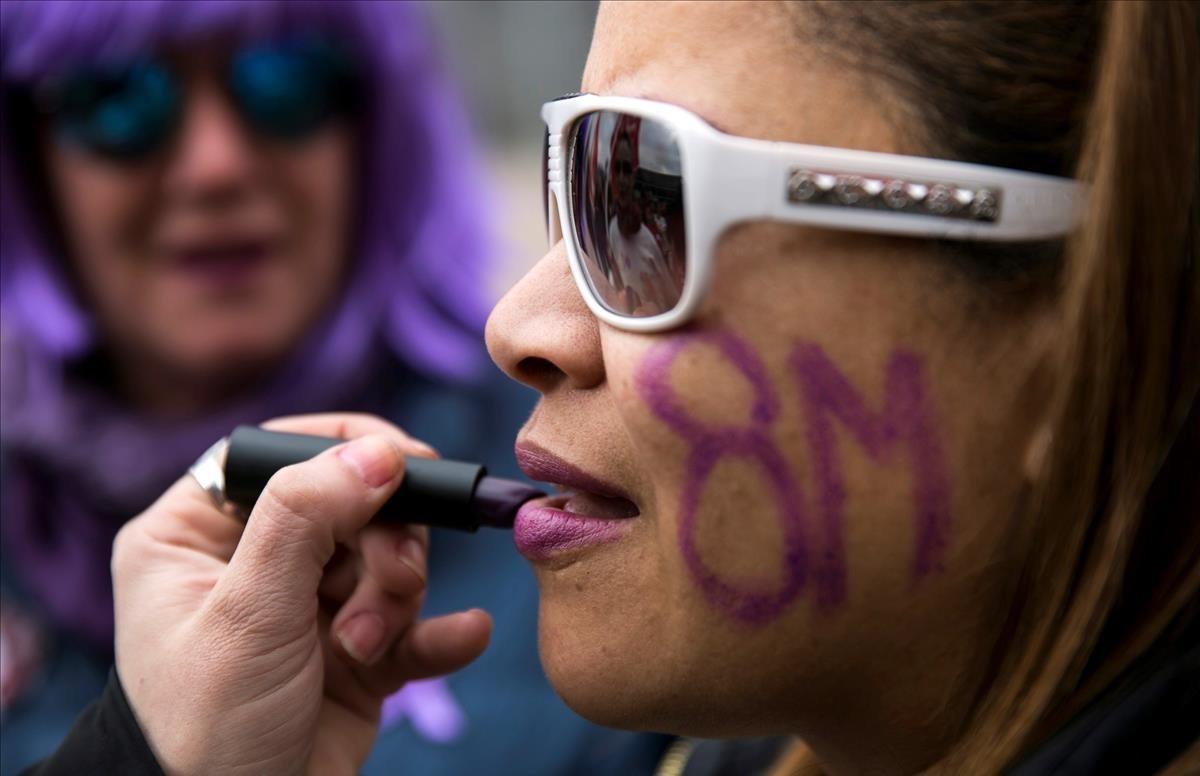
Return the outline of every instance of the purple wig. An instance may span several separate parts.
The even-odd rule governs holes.
[[[387,409],[365,396],[385,369],[392,380],[411,371],[435,380],[469,381],[486,365],[480,336],[488,305],[485,273],[490,269],[481,182],[465,117],[442,69],[423,10],[415,4],[366,0],[258,0],[249,3],[212,0],[60,0],[53,2],[0,1],[0,86],[24,87],[62,69],[102,61],[122,61],[162,47],[214,37],[245,39],[316,30],[339,37],[360,60],[365,97],[361,125],[360,211],[345,290],[275,376],[251,393],[205,416],[167,423],[121,403],[103,387],[72,377],[69,367],[95,350],[97,328],[73,289],[38,212],[33,188],[18,176],[18,155],[36,151],[19,147],[8,123],[0,121],[0,429],[4,463],[2,528],[5,553],[21,586],[41,602],[52,620],[99,645],[112,642],[107,554],[118,525],[144,508],[211,442],[237,424],[295,412],[336,409]]]

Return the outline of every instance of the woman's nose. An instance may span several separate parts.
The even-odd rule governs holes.
[[[564,387],[586,389],[604,383],[605,373],[598,322],[582,299],[574,282],[561,241],[503,297],[489,317],[486,333],[487,346],[494,361],[511,377],[545,394]]]
[[[255,158],[251,140],[231,103],[217,84],[201,79],[189,86],[180,128],[170,154],[165,178],[168,197],[199,202],[218,202],[237,197],[251,179]]]

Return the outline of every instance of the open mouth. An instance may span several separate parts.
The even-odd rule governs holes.
[[[532,479],[557,486],[562,492],[542,502],[569,513],[581,516],[609,519],[626,519],[638,516],[641,510],[624,490],[589,473],[538,446],[524,441],[516,446],[515,452],[518,465],[526,475]]]
[[[532,479],[558,485],[563,492],[525,503],[518,512],[514,526],[514,541],[518,550],[530,560],[540,561],[589,547],[618,541],[627,535],[635,522],[630,520],[641,514],[638,505],[621,489],[586,472],[541,448],[527,443],[520,443],[516,449],[517,464]]]
[[[624,497],[603,496],[595,493],[564,488],[563,492],[544,503],[569,513],[587,517],[605,519],[626,519],[638,516],[640,512],[636,504]]]
[[[194,247],[181,250],[178,253],[180,264],[185,267],[199,267],[207,265],[238,264],[258,261],[266,257],[269,249],[266,241],[245,241]]]
[[[191,276],[217,282],[235,282],[247,279],[265,264],[271,253],[271,245],[267,240],[245,239],[190,245],[173,251],[175,266]]]

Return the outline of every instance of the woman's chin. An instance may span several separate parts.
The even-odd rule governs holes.
[[[719,736],[727,731],[728,721],[712,717],[713,706],[704,696],[703,682],[686,676],[679,663],[672,660],[673,650],[661,640],[648,642],[638,637],[625,641],[611,634],[606,640],[590,642],[582,638],[562,638],[543,629],[540,635],[540,653],[546,676],[558,695],[575,713],[596,724],[617,729],[681,735]]]
[[[178,361],[181,373],[196,375],[197,379],[221,383],[237,382],[243,379],[252,379],[277,362],[284,351],[276,348],[254,347],[241,343],[234,345],[218,344],[214,346],[196,348]]]
[[[569,582],[560,590],[549,590],[541,578],[543,592],[539,613],[539,649],[545,673],[554,689],[569,707],[581,716],[599,725],[632,730],[659,730],[663,719],[662,696],[670,697],[671,693],[662,691],[673,681],[669,657],[674,652],[664,640],[661,631],[647,638],[647,629],[657,618],[622,605],[621,601],[586,600],[586,582]]]
[[[653,552],[643,547],[636,552],[617,542],[592,551],[561,568],[535,566],[539,585],[539,649],[544,671],[555,691],[574,712],[595,723],[614,728],[706,737],[757,735],[770,728],[764,710],[786,708],[803,683],[798,679],[783,680],[772,666],[779,658],[780,631],[769,628],[748,631],[714,612],[701,595],[693,589],[672,584],[678,573],[646,559]],[[807,660],[802,632],[791,626],[786,630],[797,667]]]
[[[600,642],[584,643],[582,639],[561,637],[543,627],[539,638],[541,658],[546,675],[555,691],[574,712],[594,723],[609,727],[631,730],[657,730],[654,714],[647,714],[646,677],[622,655],[624,648],[616,639]]]
[[[158,363],[160,375],[147,373],[137,381],[142,384],[157,385],[163,388],[174,386],[171,391],[192,394],[192,399],[206,403],[208,399],[226,401],[249,389],[278,366],[286,356],[290,343],[282,343],[229,338],[208,337],[204,338],[185,338],[155,343],[151,349],[158,355],[139,360],[142,365]]]

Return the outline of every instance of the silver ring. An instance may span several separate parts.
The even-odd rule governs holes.
[[[241,509],[236,505],[227,501],[226,497],[224,468],[229,444],[228,438],[221,438],[200,456],[187,472],[210,498],[213,504],[221,511],[244,521],[245,517]]]

